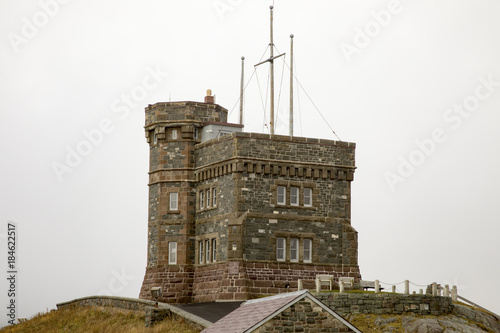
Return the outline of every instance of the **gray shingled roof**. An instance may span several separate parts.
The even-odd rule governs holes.
[[[306,290],[280,294],[274,296],[247,301],[241,304],[238,308],[209,327],[202,331],[202,333],[217,333],[221,332],[228,333],[240,333],[249,332],[253,330],[266,322],[288,307],[306,297],[308,297],[355,332],[362,333],[342,317],[322,303],[313,296]]]

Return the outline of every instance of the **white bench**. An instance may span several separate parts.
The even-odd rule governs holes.
[[[339,284],[341,281],[344,285],[345,286],[349,285],[351,287],[355,286],[354,285],[354,278],[352,277],[339,277]]]
[[[325,282],[328,282],[329,284],[329,290],[333,290],[333,282],[334,276],[332,275],[316,275],[316,289],[317,291],[321,291],[321,284]]]
[[[375,281],[372,281],[360,280],[360,287],[361,287],[365,290],[369,289],[370,288],[375,289]],[[385,289],[383,287],[379,287],[380,291],[381,290]]]

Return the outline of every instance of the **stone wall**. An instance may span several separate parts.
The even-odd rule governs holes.
[[[355,281],[359,281],[360,277],[358,266],[347,267],[327,265],[309,264],[283,263],[269,263],[259,262],[251,263],[246,263],[246,271],[248,278],[248,285],[251,296],[255,297],[264,295],[269,296],[275,294],[298,290],[297,280],[302,279],[304,288],[314,290],[315,288],[315,279],[317,274],[333,275],[336,282],[338,277],[345,276],[354,277]]]
[[[174,318],[180,318],[185,321],[188,325],[197,330],[202,330],[212,324],[204,319],[191,314],[181,309],[172,306],[168,304],[159,304],[158,308],[155,307],[155,302],[148,300],[121,297],[111,296],[90,296],[57,304],[57,309],[66,309],[74,307],[99,306],[108,307],[112,307],[135,311],[145,311],[145,326],[148,327],[152,326],[157,322],[169,317]]]
[[[66,302],[58,303],[57,306],[58,309],[65,309],[76,306],[106,306],[119,308],[129,310],[140,311],[144,311],[147,307],[154,306],[155,302],[153,301],[130,298],[110,296],[90,296],[88,297],[80,298]]]
[[[317,274],[324,274],[333,275],[335,283],[338,277],[343,276],[355,277],[355,281],[359,281],[360,275],[357,266],[347,267],[326,265],[259,262],[226,261],[226,262],[195,266],[193,289],[193,302],[209,302],[225,300],[244,300],[294,291],[298,289],[297,280],[302,279],[303,287],[311,290],[315,290],[315,278]]]
[[[176,121],[191,120],[193,123],[198,122],[207,122],[211,121],[220,122],[227,122],[227,110],[219,105],[215,104],[186,101],[187,102],[162,102],[146,107],[146,125],[153,124],[157,122],[172,123]]]
[[[190,303],[192,300],[192,287],[194,279],[194,269],[192,265],[168,265],[160,267],[148,268],[144,278],[139,297],[142,299],[151,299],[151,289],[154,287],[162,287],[162,296],[159,301],[167,303]]]
[[[260,327],[252,332],[259,333],[305,332],[324,332],[328,333],[347,332],[351,332],[353,331],[332,315],[307,298],[304,299],[292,305],[280,313]]]
[[[451,297],[434,296],[421,294],[412,295],[408,295],[384,293],[375,294],[365,293],[313,293],[313,295],[326,305],[341,315],[345,315],[349,313],[356,314],[404,314],[413,313],[421,315],[441,315],[453,313],[453,306]]]

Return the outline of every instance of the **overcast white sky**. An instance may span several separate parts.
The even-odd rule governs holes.
[[[145,106],[159,101],[203,100],[206,89],[213,89],[218,103],[231,111],[238,100],[241,56],[246,56],[246,79],[250,78],[269,42],[269,1],[229,0],[187,1],[150,0],[136,1],[53,0],[27,1],[4,0],[0,2],[0,159],[0,270],[6,271],[6,236],[8,220],[17,222],[19,267],[18,315],[25,318],[54,307],[59,302],[101,293],[137,298],[145,271],[147,246],[148,147],[143,132]],[[352,224],[359,233],[359,262],[363,279],[397,283],[407,279],[416,284],[457,284],[461,295],[500,314],[500,304],[496,298],[500,276],[499,176],[500,110],[500,5],[498,1],[417,0],[387,1],[275,1],[275,45],[280,52],[289,52],[289,34],[294,33],[296,76],[341,140],[356,142],[357,169],[352,187]],[[295,88],[295,135],[336,139],[302,90]],[[248,85],[245,101],[245,131],[267,132],[259,89],[264,93],[269,66],[263,65]],[[288,77],[285,72],[281,96],[279,92],[283,63],[276,60],[278,112],[277,133],[287,135]],[[1,282],[0,303],[8,303],[6,280]],[[228,118],[237,123],[237,106]],[[85,156],[75,157],[70,151],[81,151]],[[6,324],[6,315],[1,312],[0,324]]]

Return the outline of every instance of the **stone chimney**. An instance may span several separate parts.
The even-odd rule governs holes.
[[[213,104],[214,102],[214,96],[212,96],[212,92],[211,89],[208,89],[207,91],[207,95],[204,100],[205,103],[208,103]]]

